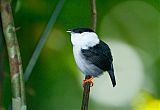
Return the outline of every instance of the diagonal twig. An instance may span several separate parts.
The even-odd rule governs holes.
[[[90,83],[89,82],[85,84],[84,87],[83,96],[81,110],[88,110],[89,95],[90,91]],[[97,18],[96,5],[96,0],[91,0],[91,6],[92,20],[92,28],[95,32],[96,30],[96,22]],[[85,80],[88,79],[92,78],[90,77],[92,76],[86,75]]]
[[[24,75],[25,82],[26,81],[28,80],[35,65],[37,61],[43,47],[48,37],[50,32],[52,29],[53,25],[54,25],[61,10],[64,4],[65,0],[60,0],[57,5],[51,16],[51,17],[42,35],[40,38],[40,39],[31,58],[28,65],[27,65]]]

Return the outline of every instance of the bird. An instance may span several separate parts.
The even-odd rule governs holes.
[[[71,42],[73,46],[73,55],[76,63],[78,67],[83,74],[91,76],[91,78],[89,79],[84,80],[83,85],[85,85],[88,81],[93,87],[93,83],[92,80],[96,77],[98,77],[107,71],[109,74],[113,87],[115,87],[116,83],[115,74],[114,76],[113,60],[111,52],[111,50],[107,44],[98,38],[98,36],[92,29],[83,27],[79,27],[81,28],[75,28],[66,30],[71,34]]]

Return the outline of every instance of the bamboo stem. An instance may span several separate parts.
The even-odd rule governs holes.
[[[24,86],[23,73],[22,64],[20,54],[19,48],[16,35],[14,24],[10,2],[9,0],[1,0],[1,13],[3,29],[5,39],[7,47],[8,54],[10,67],[11,84],[12,88],[12,110],[25,110],[27,109],[25,99],[25,93]]]
[[[2,32],[2,26],[0,22],[0,110],[2,110],[3,106],[2,108],[3,104],[2,98],[3,100],[2,96],[3,98],[3,91],[2,90],[3,86],[4,72],[4,49],[3,44],[4,46],[3,42],[3,38],[1,37],[3,37]]]

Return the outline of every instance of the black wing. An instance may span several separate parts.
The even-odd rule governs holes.
[[[91,63],[95,65],[104,71],[108,71],[111,79],[112,81],[113,86],[117,85],[116,84],[114,73],[112,62],[113,60],[111,53],[111,51],[108,45],[102,41],[100,39],[100,43],[92,47],[89,47],[89,49],[81,49],[81,51],[86,60],[87,60]]]
[[[82,49],[81,51],[86,60],[90,61],[90,62],[98,67],[103,70],[105,71],[107,70],[108,72],[111,68],[112,61],[113,61],[111,53],[109,46],[102,41],[100,41],[100,43],[92,47],[89,47],[89,49]]]

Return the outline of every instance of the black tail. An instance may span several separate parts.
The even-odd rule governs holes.
[[[112,82],[113,87],[115,87],[116,83],[114,72],[113,65],[112,66],[110,71],[108,71],[110,78]]]

